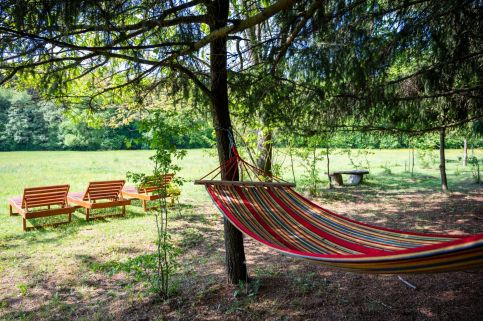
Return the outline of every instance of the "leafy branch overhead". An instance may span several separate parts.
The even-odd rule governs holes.
[[[237,113],[244,118],[254,115],[254,109],[269,123],[300,135],[312,136],[337,131],[382,131],[396,133],[420,134],[450,127],[459,127],[468,122],[475,122],[483,118],[481,107],[483,95],[482,70],[483,65],[481,7],[476,1],[393,1],[389,3],[380,1],[355,1],[346,6],[337,1],[324,3],[322,14],[319,10],[300,32],[287,51],[287,55],[278,64],[275,73],[273,67],[263,68],[272,57],[267,56],[265,62],[254,72],[236,75],[239,84],[244,88],[237,93]],[[267,68],[272,71],[271,77],[267,77]]]
[[[163,81],[172,79],[172,72],[178,72],[188,77],[205,93],[211,95],[207,84],[206,53],[204,47],[213,41],[255,25],[292,6],[296,1],[292,0],[281,0],[266,7],[260,12],[243,19],[235,19],[227,26],[216,29],[212,28],[215,22],[210,12],[212,9],[209,1],[169,2],[144,2],[140,5],[133,1],[65,1],[30,3],[31,2],[5,1],[0,6],[0,12],[3,21],[0,25],[2,64],[1,84],[7,82],[23,71],[36,71],[38,76],[52,85],[57,82],[62,82],[62,88],[55,88],[65,92],[71,82],[84,81],[96,71],[99,76],[89,81],[89,85],[101,89],[95,92],[91,98],[106,92],[141,83],[145,78],[149,84],[157,84]]]
[[[483,51],[481,41],[482,28],[481,5],[476,1],[366,1],[312,0],[230,1],[229,15],[222,24],[217,19],[215,2],[206,0],[179,1],[17,1],[9,0],[0,2],[0,84],[34,89],[48,97],[95,109],[108,105],[143,105],[153,91],[164,91],[175,97],[183,97],[193,104],[203,104],[216,98],[210,84],[217,77],[210,69],[210,52],[208,44],[227,38],[227,57],[231,112],[246,119],[261,116],[266,122],[305,135],[314,135],[335,130],[381,131],[418,133],[436,130],[442,127],[457,127],[464,123],[481,119]]]

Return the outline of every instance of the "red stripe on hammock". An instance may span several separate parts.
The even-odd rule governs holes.
[[[315,247],[324,250],[320,252],[309,252],[312,253],[328,253],[343,254],[339,252],[350,252],[351,249],[346,248],[338,244],[332,243],[322,243],[319,239],[328,239],[325,237],[323,237],[318,234],[313,235],[306,231],[304,231],[303,227],[298,224],[292,222],[293,218],[289,215],[279,215],[278,212],[274,214],[280,222],[279,224],[282,224],[292,231],[296,235],[302,240],[303,239],[302,243],[308,244],[307,247]],[[255,194],[266,202],[268,207],[271,208],[273,207],[272,203],[275,201],[270,196],[270,195],[258,193],[255,192]],[[301,233],[303,233],[305,237],[302,237]],[[298,230],[299,228],[302,232],[300,233]]]
[[[252,206],[239,186],[235,186],[235,189],[237,193],[241,198],[244,204],[257,221],[258,222],[264,227],[266,231],[281,243],[285,245],[288,248],[292,250],[297,250],[297,248],[292,245],[285,240],[270,227],[267,223],[258,213]]]
[[[386,253],[386,251],[377,250],[347,241],[331,235],[324,231],[314,226],[307,221],[295,212],[274,194],[272,190],[268,189],[267,191],[270,195],[276,202],[279,205],[292,217],[298,222],[308,229],[316,234],[325,238],[330,241],[340,245],[346,248],[357,251],[361,253],[368,254],[378,254],[382,252]]]
[[[216,194],[210,186],[206,185],[207,190],[210,195],[219,208],[234,226],[235,226],[242,232],[259,242],[282,252],[308,258],[316,259],[336,259],[333,261],[327,261],[334,263],[370,263],[374,262],[376,264],[381,261],[377,260],[379,258],[384,259],[385,256],[394,256],[406,254],[410,254],[416,252],[424,252],[430,250],[444,249],[446,247],[457,245],[463,245],[470,242],[483,240],[483,233],[470,236],[451,241],[423,246],[413,249],[389,252],[384,252],[378,255],[371,255],[361,254],[351,255],[329,254],[319,254],[307,252],[303,252],[298,250],[290,250],[268,242],[249,230],[234,217],[218,198]],[[400,261],[416,259],[418,258],[389,258],[388,261]],[[357,262],[356,259],[363,259],[365,258],[371,258],[376,259],[376,261],[371,261]],[[440,253],[432,257],[446,254],[444,253]]]
[[[406,234],[419,236],[436,237],[444,237],[449,238],[460,239],[468,237],[468,235],[452,235],[440,233],[424,233],[408,231],[404,231],[395,229],[388,228],[372,225],[362,222],[349,218],[343,216],[335,213],[327,209],[322,207],[317,204],[306,198],[302,195],[293,190],[294,189],[289,188],[295,195],[312,206],[313,206],[327,213],[335,216],[341,219],[357,224],[371,228],[402,234]]]

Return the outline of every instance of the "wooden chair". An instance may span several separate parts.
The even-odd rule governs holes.
[[[9,204],[9,215],[20,214],[22,217],[22,226],[24,231],[26,231],[36,227],[55,226],[62,224],[66,224],[71,222],[71,216],[75,209],[75,208],[69,206],[67,199],[69,189],[69,185],[57,185],[53,186],[49,186],[28,188],[24,189],[23,197],[15,197],[8,200]],[[69,217],[67,221],[50,224],[45,224],[40,226],[26,227],[26,220],[29,219],[60,215],[65,214]]]
[[[123,198],[121,191],[125,183],[125,180],[114,180],[112,181],[104,181],[90,182],[85,192],[76,192],[68,194],[67,199],[69,202],[75,204],[75,208],[83,207],[86,211],[85,213],[87,222],[90,218],[91,210],[95,209],[116,207],[121,206],[122,209],[121,214],[111,214],[94,217],[97,218],[102,218],[116,216],[125,216],[125,206],[130,204],[131,201]]]
[[[167,192],[166,195],[159,194],[158,191],[159,187],[162,187],[161,193],[165,187],[171,183],[175,174],[166,174],[161,177],[158,182],[154,177],[150,177],[142,184],[138,187],[134,186],[127,186],[123,188],[122,193],[124,197],[131,199],[138,199],[142,201],[144,211],[146,212],[148,210],[146,202],[156,200],[160,198],[166,198],[171,197],[173,203],[174,202],[174,198],[180,195],[171,195]],[[160,186],[157,185],[161,182]]]

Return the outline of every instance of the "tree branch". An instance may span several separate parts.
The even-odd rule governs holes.
[[[304,14],[302,19],[298,23],[291,34],[288,37],[286,41],[280,50],[273,63],[271,73],[275,73],[277,66],[280,61],[285,55],[288,49],[299,33],[306,24],[309,19],[315,14],[316,10],[320,8],[324,4],[325,0],[315,0],[311,6],[307,10]]]
[[[168,65],[174,69],[178,70],[183,73],[191,79],[195,84],[197,86],[210,98],[214,97],[213,96],[213,93],[211,91],[192,71],[178,63],[172,63]]]

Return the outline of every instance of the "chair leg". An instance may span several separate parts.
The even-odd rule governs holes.
[[[11,205],[9,203],[9,216],[13,216],[13,209]]]
[[[86,208],[86,221],[89,221],[90,211],[90,209],[88,208]]]
[[[24,217],[22,217],[22,225],[23,231],[27,231],[26,222],[26,218]]]
[[[70,223],[71,222],[72,214],[73,213],[68,213],[68,222]]]
[[[142,201],[143,207],[144,212],[147,212],[147,201],[145,200]]]
[[[122,209],[122,216],[125,216],[125,207],[123,204]]]

